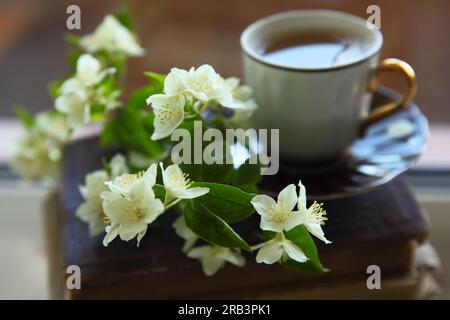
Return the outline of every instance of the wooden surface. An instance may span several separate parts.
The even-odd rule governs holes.
[[[77,187],[83,183],[85,174],[100,167],[103,154],[98,147],[97,138],[76,141],[66,147],[63,167],[62,218],[63,269],[60,275],[64,278],[66,266],[73,264],[81,266],[83,289],[67,292],[69,298],[148,298],[223,297],[232,292],[283,285],[299,286],[320,281],[342,281],[349,277],[366,277],[366,267],[371,264],[379,265],[385,274],[407,273],[411,267],[415,244],[426,237],[428,230],[428,223],[404,180],[400,178],[389,184],[357,197],[329,201],[324,204],[329,214],[329,220],[324,229],[333,244],[325,246],[318,242],[322,263],[333,271],[326,274],[307,274],[285,269],[278,265],[268,266],[254,263],[254,256],[248,258],[248,264],[244,269],[228,265],[213,277],[204,276],[198,261],[187,258],[180,250],[182,242],[171,229],[171,223],[177,214],[173,212],[163,215],[153,224],[138,249],[133,241],[128,243],[115,240],[106,249],[102,244],[102,236],[90,239],[87,226],[75,217],[74,212],[82,200]],[[262,241],[257,236],[258,216],[253,218],[235,228],[252,244]]]

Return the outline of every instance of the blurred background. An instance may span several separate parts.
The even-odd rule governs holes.
[[[123,4],[128,6],[136,24],[136,31],[147,53],[143,58],[131,59],[128,72],[128,90],[145,83],[144,70],[165,73],[173,66],[184,68],[209,63],[224,76],[241,75],[239,36],[245,27],[257,19],[278,12],[299,9],[327,9],[343,11],[368,18],[367,6],[375,4],[381,8],[381,30],[384,36],[382,58],[395,57],[409,62],[417,73],[419,89],[416,101],[430,121],[432,134],[427,152],[417,166],[409,174],[419,198],[428,209],[435,226],[432,235],[444,261],[450,239],[445,234],[450,226],[450,206],[447,202],[450,194],[450,114],[448,107],[450,96],[450,53],[449,28],[450,0],[398,0],[394,1],[352,0],[244,0],[211,1],[207,0],[186,1],[180,0],[82,1],[49,0],[17,1],[0,0],[0,223],[1,250],[0,267],[0,298],[46,298],[44,253],[42,247],[42,233],[39,229],[39,205],[44,193],[42,186],[24,186],[19,184],[6,167],[12,145],[22,131],[14,117],[13,107],[20,105],[34,113],[54,107],[53,102],[47,92],[47,84],[68,72],[65,54],[69,47],[64,40],[64,35],[70,32],[66,28],[66,7],[72,3],[81,7],[81,30],[73,33],[82,35],[91,32],[104,16]],[[401,90],[402,81],[393,76],[383,76],[382,83]],[[23,275],[25,271],[33,281],[22,276],[23,286],[8,281],[12,275]],[[11,242],[26,249],[10,249]],[[27,270],[21,271],[14,267],[18,262]],[[18,232],[23,241],[17,244]],[[448,281],[443,274],[441,281]],[[27,285],[31,289],[23,290]]]

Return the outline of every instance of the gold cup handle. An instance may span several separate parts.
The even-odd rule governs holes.
[[[391,102],[372,110],[368,117],[364,121],[361,127],[361,134],[363,134],[369,125],[387,117],[398,110],[408,106],[415,96],[417,91],[417,84],[415,72],[410,65],[403,61],[395,58],[390,58],[382,61],[376,69],[368,88],[370,92],[375,92],[378,82],[378,75],[383,71],[397,71],[404,75],[407,85],[407,87],[401,98],[397,101]]]

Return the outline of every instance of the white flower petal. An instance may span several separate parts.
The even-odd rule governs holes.
[[[62,113],[67,115],[67,123],[70,128],[76,128],[80,126],[86,122],[86,110],[89,111],[86,107],[86,98],[84,94],[78,91],[72,91],[61,95],[56,98],[55,103],[55,108]],[[90,116],[90,112],[87,115],[89,121]]]
[[[185,244],[184,242],[182,249],[182,252],[186,253],[194,246],[198,239],[192,239],[194,238],[185,240]]]
[[[111,174],[114,178],[115,177],[128,173],[128,166],[127,166],[125,157],[121,154],[117,154],[110,160]]]
[[[212,255],[212,247],[208,245],[204,245],[193,249],[189,251],[187,255],[189,258],[200,259]]]
[[[103,244],[106,248],[107,247],[109,243],[115,239],[118,235],[118,227],[120,226],[114,225],[110,226],[108,226],[105,228],[106,234],[103,240]]]
[[[169,189],[186,189],[181,186],[177,186],[177,181],[175,181],[175,179],[177,180],[183,177],[183,173],[181,169],[178,165],[179,164],[173,164],[164,169],[162,163],[160,163],[160,167],[161,167],[164,186]]]
[[[113,16],[108,14],[94,32],[81,38],[80,45],[89,52],[96,52],[100,50],[104,50],[113,54],[121,54],[131,56],[139,56],[143,54],[144,50],[137,42],[136,37]]]
[[[120,239],[124,241],[129,241],[136,237],[141,233],[144,232],[145,234],[147,227],[147,225],[143,223],[140,223],[136,224],[132,224],[120,225],[118,229]]]
[[[298,207],[299,211],[302,211],[307,209],[306,198],[306,190],[305,186],[301,183],[301,179],[298,184],[298,185],[300,188],[298,202]]]
[[[259,249],[259,250],[256,257],[256,261],[259,263],[272,264],[280,260],[282,256],[283,252],[283,249],[279,244],[275,243],[269,241],[268,243]]]
[[[211,256],[212,257],[207,257],[202,260],[202,267],[204,272],[207,276],[211,276],[213,275],[220,269],[224,266],[225,262],[224,260]]]
[[[147,208],[146,216],[144,220],[147,224],[151,223],[162,214],[164,213],[164,206],[161,200],[154,198],[153,194],[151,199],[146,198],[145,205]]]
[[[172,225],[175,230],[175,232],[177,235],[185,240],[185,242],[183,246],[182,251],[186,253],[190,250],[197,241],[199,238],[186,224],[185,220],[183,215],[182,215],[176,219]]]
[[[172,226],[175,230],[175,232],[177,235],[185,240],[196,238],[198,238],[198,237],[187,225],[185,219],[183,215],[181,215],[173,222]]]
[[[240,267],[244,267],[246,263],[246,261],[244,257],[239,253],[232,249],[229,249],[229,251],[223,257],[224,260],[236,266]]]
[[[278,200],[277,201],[280,206],[282,205],[288,210],[292,211],[294,208],[296,204],[298,199],[296,191],[296,188],[294,184],[290,184],[281,191],[278,196]]]
[[[257,213],[264,217],[265,216],[270,216],[269,210],[270,212],[271,208],[273,208],[277,206],[277,204],[274,199],[266,195],[258,195],[254,197],[253,197],[251,201],[251,202]]]
[[[316,223],[312,224],[307,224],[305,225],[308,231],[319,239],[323,241],[327,244],[331,243],[330,241],[326,239],[323,231],[320,224]]]
[[[285,224],[274,221],[272,219],[264,217],[261,218],[260,227],[262,230],[278,232],[282,232],[283,230],[284,225]]]
[[[83,203],[78,207],[76,211],[76,215],[79,219],[88,224],[89,230],[91,236],[95,236],[105,231],[105,225],[104,221],[105,215],[104,215],[100,199],[96,201],[87,201]]]
[[[284,250],[290,258],[298,262],[305,263],[308,259],[302,250],[291,241],[286,239],[283,242],[283,246]]]
[[[283,229],[287,231],[288,231],[304,222],[302,215],[298,212],[293,211],[288,217],[285,222],[284,227]]]
[[[90,54],[83,54],[78,58],[77,63],[77,67],[76,76],[81,82],[87,86],[95,85],[101,80],[100,75],[101,65],[99,61]]]
[[[185,100],[183,96],[169,96],[161,94],[151,95],[147,100],[147,103],[151,104],[155,115],[154,124],[154,132],[151,138],[153,140],[158,140],[164,138],[168,136],[181,124],[184,119],[184,108]]]
[[[139,247],[141,239],[144,237],[146,233],[148,228],[145,229],[145,230],[139,233],[138,232],[137,239],[137,247]]]
[[[156,182],[157,172],[157,168],[156,164],[152,164],[147,170],[144,174],[143,178],[144,178],[148,186],[152,188],[155,184]]]
[[[181,199],[193,199],[204,195],[208,193],[209,192],[209,188],[199,187],[193,187],[195,188],[191,188],[184,190],[174,191],[173,194],[176,198]]]
[[[166,77],[164,83],[164,90],[165,94],[170,95],[175,95],[181,93],[185,90],[186,90],[186,87],[184,83],[185,80],[189,75],[188,71],[176,68],[172,68],[168,75]]]
[[[42,132],[44,136],[59,143],[63,143],[67,141],[69,137],[70,133],[70,129],[68,126],[65,116],[59,113],[47,112],[42,112],[37,115],[35,122],[35,127],[38,132]]]

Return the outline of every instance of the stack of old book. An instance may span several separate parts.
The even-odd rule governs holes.
[[[257,264],[252,256],[248,258],[246,267],[240,268],[228,265],[211,278],[204,275],[198,261],[189,259],[181,252],[182,240],[173,233],[167,231],[176,215],[167,214],[160,217],[148,236],[144,238],[138,248],[134,244],[117,241],[112,242],[109,247],[103,247],[101,237],[91,238],[87,226],[75,217],[75,211],[82,200],[77,187],[83,183],[85,174],[98,168],[104,155],[98,148],[97,139],[89,139],[68,145],[65,152],[64,181],[60,203],[60,214],[61,233],[55,237],[61,237],[60,259],[52,273],[57,288],[56,293],[70,299],[113,298],[236,298],[295,299],[334,298],[338,299],[353,298],[420,298],[425,295],[429,276],[425,260],[420,257],[420,246],[426,241],[429,228],[427,216],[419,206],[404,178],[400,177],[389,183],[357,196],[325,201],[329,219],[324,227],[327,237],[334,243],[327,246],[317,243],[322,263],[331,270],[326,273],[304,273],[274,265],[270,266]],[[65,286],[66,268],[70,265],[78,265],[81,269],[81,290],[70,290]],[[381,289],[367,287],[368,278],[379,268]],[[241,233],[251,237],[245,230],[254,230],[253,225],[259,222],[256,214],[255,219],[251,219],[241,226]]]

